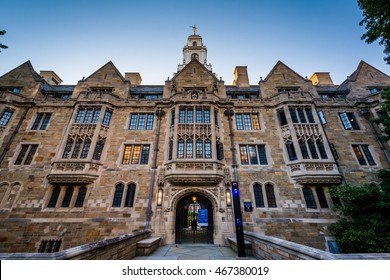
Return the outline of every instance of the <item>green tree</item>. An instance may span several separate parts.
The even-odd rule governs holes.
[[[0,43],[0,51],[1,53],[1,49],[6,49],[9,47]],[[1,36],[5,34],[7,32],[4,30],[0,30],[0,34]]]
[[[362,9],[363,13],[363,19],[360,23],[361,26],[365,25],[366,33],[362,35],[362,40],[370,44],[379,39],[379,44],[384,46],[384,52],[386,55],[384,59],[388,65],[390,62],[390,1],[386,0],[358,0],[358,6]]]
[[[353,186],[347,184],[331,188],[331,196],[342,199],[342,204],[335,206],[335,210],[341,214],[341,219],[336,223],[331,225],[330,229],[336,238],[342,252],[345,253],[377,253],[390,252],[390,182],[388,170],[379,172],[383,180],[381,184],[377,185],[372,184],[359,186]]]

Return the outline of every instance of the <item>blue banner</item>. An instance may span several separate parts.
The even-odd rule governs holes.
[[[198,225],[201,226],[208,226],[208,209],[198,209]]]

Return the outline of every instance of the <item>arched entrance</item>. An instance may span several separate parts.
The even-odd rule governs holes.
[[[191,193],[180,199],[177,203],[176,212],[175,235],[175,244],[190,243],[202,243],[213,244],[213,207],[211,201],[203,195],[196,193]]]

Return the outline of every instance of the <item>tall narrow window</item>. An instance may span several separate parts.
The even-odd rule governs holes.
[[[185,118],[186,110],[183,108],[182,107],[179,111],[179,123],[185,123]]]
[[[274,186],[270,184],[266,184],[265,187],[266,194],[267,198],[268,207],[271,208],[276,208],[277,206],[274,191]]]
[[[59,187],[54,187],[52,191],[52,192],[49,202],[47,206],[49,208],[55,208],[60,194],[61,188]]]
[[[189,123],[189,124],[194,122],[193,109],[194,108],[187,108],[187,123]]]
[[[204,109],[203,114],[204,112],[204,123],[208,123],[212,122],[210,120],[210,109]]]
[[[315,144],[310,138],[307,142],[307,143],[309,147],[310,152],[312,157],[312,159],[317,159],[319,158],[318,155]]]
[[[181,138],[178,142],[177,154],[177,158],[184,158],[184,140],[182,139]]]
[[[296,109],[294,108],[290,108],[289,110],[291,118],[293,123],[299,123],[298,117],[296,111]]]
[[[88,157],[88,153],[91,145],[91,140],[89,139],[87,139],[84,143],[81,153],[80,158],[83,159]]]
[[[73,144],[74,143],[72,139],[68,139],[67,143],[66,144],[62,158],[69,158],[70,155],[72,150]]]
[[[98,142],[95,147],[95,148],[92,159],[96,160],[100,160],[104,146],[104,143],[102,142]]]
[[[284,110],[282,109],[278,110],[277,112],[279,120],[281,126],[283,126],[287,124],[287,121]]]
[[[73,158],[77,158],[79,157],[80,149],[81,151],[82,143],[83,143],[81,139],[78,139],[76,142],[74,147],[73,150],[71,157],[71,158],[75,159]]]
[[[138,164],[139,162],[140,155],[141,151],[141,145],[134,145],[133,150],[132,158],[131,160],[131,164]]]
[[[325,115],[323,111],[318,111],[318,114],[321,124],[326,124],[327,122]]]
[[[219,126],[218,117],[218,112],[215,108],[214,111],[214,118],[215,126]]]
[[[168,158],[168,160],[172,160],[173,154],[173,142],[171,139],[169,142]]]
[[[208,159],[212,158],[212,156],[211,141],[208,139],[206,139],[205,142],[205,150],[204,148],[205,152],[205,158]]]
[[[82,123],[84,115],[85,109],[82,108],[81,110],[80,108],[77,114],[75,123],[76,122],[77,123]]]
[[[107,110],[105,113],[102,124],[106,126],[109,126],[112,114],[112,112]]]
[[[193,141],[192,139],[188,139],[186,142],[186,158],[193,158]]]
[[[100,113],[100,109],[95,109],[94,112],[92,120],[92,123],[97,123],[99,119]]]
[[[124,185],[120,183],[116,185],[114,195],[112,207],[121,207],[123,194],[124,190]]]
[[[142,146],[141,155],[140,164],[148,164],[149,155],[150,147],[149,145],[144,145]]]
[[[307,208],[316,209],[317,207],[316,201],[315,201],[312,190],[308,187],[304,187],[303,190],[303,192]]]
[[[268,163],[266,153],[265,145],[257,145],[259,158],[259,161],[261,165],[267,165]]]
[[[130,123],[129,130],[135,130],[137,128],[137,124],[138,114],[131,114]]]
[[[199,138],[196,142],[196,158],[203,158],[203,141],[200,139]]]
[[[80,187],[78,193],[74,207],[79,208],[83,207],[84,201],[86,196],[87,188],[83,186],[84,187]]]
[[[310,157],[307,149],[306,142],[304,140],[300,139],[299,141],[299,145],[302,155],[303,159],[310,159]]]
[[[130,183],[127,188],[126,196],[125,201],[125,203],[124,207],[133,207],[135,194],[136,185],[134,183]]]
[[[220,160],[224,159],[224,152],[223,143],[222,143],[218,141],[217,140],[216,145],[217,159]]]
[[[139,117],[137,130],[143,130],[145,125],[146,115],[145,113],[141,113],[140,115],[139,113]]]
[[[256,165],[258,164],[258,160],[257,156],[256,147],[253,145],[248,145],[248,149],[250,161],[251,166],[252,165]]]
[[[308,108],[305,108],[306,115],[309,121],[309,123],[315,123],[315,122],[312,112],[311,108],[307,107]]]
[[[65,193],[61,206],[61,207],[66,208],[70,206],[70,203],[73,195],[74,189],[73,187],[67,187]]]
[[[30,145],[32,144],[23,144],[20,151],[18,156],[14,164],[17,165],[30,165],[35,154],[37,149],[38,149],[38,145],[36,144]]]
[[[6,126],[8,123],[13,114],[13,111],[9,110],[5,110],[2,115],[0,119],[0,125],[2,126]]]
[[[153,114],[149,114],[148,113],[147,118],[146,130],[152,130],[153,128],[153,124],[154,116]]]
[[[246,130],[250,130],[252,129],[251,120],[251,116],[248,114],[244,114],[244,129]]]
[[[319,187],[317,187],[316,190],[317,195],[319,203],[321,208],[329,208],[325,194],[323,188]]]
[[[286,146],[286,148],[289,156],[289,160],[292,161],[297,160],[297,158],[294,146],[292,141],[291,140],[287,141]]]
[[[247,148],[246,146],[240,146],[240,150],[241,164],[244,165],[249,165],[249,160]]]
[[[244,128],[243,123],[242,114],[236,114],[236,124],[237,130],[243,130]]]
[[[370,166],[376,165],[376,164],[373,157],[372,156],[368,147],[368,145],[361,145],[361,148]]]
[[[175,122],[175,111],[173,108],[171,111],[171,126],[173,126]]]
[[[307,122],[304,112],[302,108],[298,108],[297,110],[300,122],[303,123],[307,123]]]
[[[203,123],[202,108],[196,108],[196,123]]]
[[[324,159],[328,159],[328,158],[325,147],[323,143],[319,138],[316,142],[317,144],[318,149],[320,153],[321,158]]]
[[[256,208],[261,208],[265,207],[264,202],[263,194],[262,190],[262,186],[260,184],[256,183],[255,183],[253,187],[254,194],[255,200]]]

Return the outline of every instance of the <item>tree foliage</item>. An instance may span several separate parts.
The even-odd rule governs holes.
[[[388,88],[388,89],[381,93],[381,94],[383,101],[381,104],[381,108],[378,114],[378,118],[373,121],[377,124],[380,125],[381,129],[381,133],[378,137],[378,140],[383,141],[390,141],[390,113],[389,115],[390,109],[390,88]]]
[[[331,195],[340,198],[343,203],[334,208],[341,214],[341,218],[337,223],[330,225],[330,230],[335,236],[342,252],[345,253],[373,253],[390,252],[390,182],[388,170],[381,172],[381,176],[387,176],[380,185],[372,185],[353,186],[347,184],[331,188]]]
[[[372,43],[377,40],[379,40],[379,44],[384,46],[384,52],[386,55],[384,59],[388,65],[390,62],[390,0],[358,0],[358,6],[362,9],[363,13],[363,19],[360,23],[361,26],[365,25],[366,33],[362,35],[362,40],[368,43]]]
[[[6,49],[9,47],[0,43],[0,51],[1,53],[1,49]],[[1,36],[7,33],[6,32],[5,30],[4,30],[0,30],[0,34]]]

